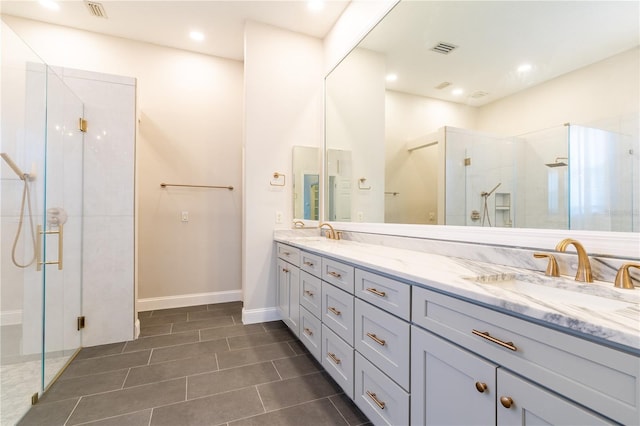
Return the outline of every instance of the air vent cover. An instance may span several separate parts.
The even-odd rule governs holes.
[[[438,53],[444,54],[448,54],[455,49],[459,47],[451,43],[443,42],[441,42],[436,45],[429,50],[431,50]]]
[[[445,81],[435,86],[435,89],[441,90],[451,85],[453,83]]]
[[[101,3],[90,1],[85,0],[84,2],[91,15],[95,16],[96,17],[108,19],[106,12],[103,5]]]
[[[478,99],[484,97],[488,95],[488,93],[483,91],[474,91],[470,96],[471,98]]]

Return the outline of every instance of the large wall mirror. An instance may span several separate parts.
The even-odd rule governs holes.
[[[640,46],[640,3],[636,1],[400,1],[326,78],[325,219],[337,221],[640,232]]]

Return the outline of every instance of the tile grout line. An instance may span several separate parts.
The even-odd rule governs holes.
[[[256,391],[258,395],[260,401],[263,408],[263,414],[267,412],[266,408],[264,404],[263,400],[258,388],[258,385],[254,385]]]
[[[284,380],[277,367],[274,362],[274,360],[271,360],[271,363],[274,368],[280,379],[280,381],[282,381]]]
[[[340,410],[336,405],[331,399],[332,398],[328,397],[327,398],[331,404],[343,419],[344,420],[346,425],[350,425],[349,421],[346,418]]]
[[[66,425],[69,421],[73,414],[74,413],[83,397],[84,396],[80,396],[80,397],[76,403],[66,419],[63,424],[64,425]]]
[[[121,387],[120,390],[124,390],[125,389],[125,385],[129,375],[131,371],[131,368],[129,368],[126,374]]]

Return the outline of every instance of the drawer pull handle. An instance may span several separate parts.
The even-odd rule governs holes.
[[[286,268],[282,268],[282,271],[286,273],[287,273],[290,271]]]
[[[304,265],[311,267],[315,266],[314,265],[312,262],[306,261],[305,260]]]
[[[330,311],[337,316],[340,316],[341,314],[341,312],[333,307],[328,307],[329,312]]]
[[[488,387],[487,387],[486,383],[480,382],[479,381],[475,383],[475,386],[478,392],[483,393],[487,390]]]
[[[374,288],[367,288],[366,291],[367,291],[381,297],[385,297],[386,295],[386,293],[378,290]]]
[[[386,403],[381,401],[377,398],[376,394],[369,391],[366,391],[367,395],[377,404],[380,409],[385,409]]]
[[[282,253],[286,256],[290,256],[291,253],[286,251],[285,251]]]
[[[334,353],[328,352],[327,354],[335,364],[340,364],[341,362],[342,361],[338,358],[336,356]]]
[[[378,338],[375,334],[371,333],[367,333],[366,335],[377,343],[382,346],[384,346],[386,345],[386,341]]]
[[[341,278],[341,274],[338,273],[333,271],[329,271],[331,272],[328,272],[328,274],[334,277],[339,279]]]
[[[483,338],[499,345],[513,351],[517,351],[517,349],[513,342],[505,342],[496,338],[491,336],[488,332],[481,332],[474,329],[472,331],[473,334]]]
[[[305,290],[304,293],[309,296],[312,297],[314,296],[314,293],[308,290]]]
[[[311,336],[313,335],[313,331],[308,328],[307,329],[305,326],[304,331],[307,335]]]
[[[506,396],[502,396],[501,398],[500,396],[500,401],[504,408],[511,408],[513,401],[511,397]]]

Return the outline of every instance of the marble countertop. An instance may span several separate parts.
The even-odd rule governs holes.
[[[612,283],[597,282],[593,283],[576,282],[572,277],[549,278],[540,272],[421,252],[344,240],[331,240],[316,236],[299,237],[288,233],[276,233],[273,239],[299,248],[400,278],[413,283],[497,308],[502,311],[547,324],[602,343],[624,348],[640,355],[640,290],[626,290],[614,288]]]

